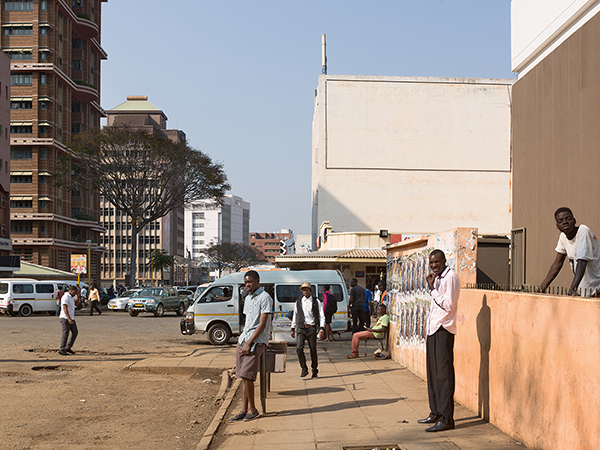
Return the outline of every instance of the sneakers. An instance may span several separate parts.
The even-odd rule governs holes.
[[[245,411],[240,411],[237,415],[229,419],[229,422],[240,422],[244,420],[247,414],[247,412]]]
[[[309,373],[308,370],[309,369],[303,368],[301,373],[300,378],[304,378],[308,376]]]
[[[347,354],[347,359],[352,359],[360,357],[356,354],[349,354],[348,356]]]
[[[76,353],[74,351],[70,349],[69,349],[64,350],[68,353],[73,355],[74,354]]]
[[[69,356],[69,352],[68,354],[67,352],[63,350],[59,350],[58,354],[59,353],[61,355],[65,356]]]
[[[259,410],[254,410],[250,409],[250,411],[246,414],[244,418],[244,422],[245,422],[257,419],[260,415],[258,411]]]
[[[318,377],[318,372],[313,372],[311,379],[317,379]]]

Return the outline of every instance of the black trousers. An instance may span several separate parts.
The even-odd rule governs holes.
[[[299,362],[302,369],[308,370],[306,362],[306,358],[304,353],[305,343],[307,341],[309,346],[311,359],[311,367],[314,375],[318,373],[317,341],[317,327],[308,327],[306,328],[300,328],[296,329],[296,349]]]
[[[429,403],[431,413],[441,416],[441,420],[446,424],[453,424],[454,404],[453,398],[455,390],[455,375],[453,363],[453,351],[455,336],[441,326],[434,334],[427,337],[426,344],[426,366]]]
[[[94,309],[100,314],[102,313],[99,308],[98,305],[98,301],[94,300],[93,299],[90,303],[90,311],[89,315],[93,315]]]
[[[364,316],[365,312],[364,310],[364,306],[361,305],[361,309],[351,309],[352,321],[352,334],[360,331],[364,331]]]

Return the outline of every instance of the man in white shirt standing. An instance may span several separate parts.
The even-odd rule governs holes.
[[[308,369],[304,352],[305,342],[308,341],[311,357],[312,379],[318,378],[317,334],[322,340],[325,327],[325,320],[322,302],[317,298],[312,296],[312,287],[310,283],[306,282],[301,285],[302,297],[299,298],[294,305],[294,310],[291,327],[291,337],[296,339],[296,346],[298,359],[302,370],[300,377],[303,378],[309,375]]]
[[[419,423],[435,424],[424,431],[433,432],[455,429],[455,425],[453,417],[454,407],[455,375],[453,361],[453,351],[456,328],[457,305],[460,292],[460,281],[455,272],[446,266],[445,254],[437,248],[429,255],[429,264],[432,271],[426,278],[431,294],[431,303],[427,328],[426,353],[426,362],[427,380],[430,414],[427,418],[418,420]]]
[[[62,326],[62,336],[59,354],[66,356],[76,353],[72,349],[72,347],[78,334],[78,330],[75,321],[75,312],[77,293],[77,288],[74,286],[70,286],[67,293],[64,294],[61,299],[61,310],[59,318]],[[69,339],[69,333],[71,333],[71,338]]]
[[[562,268],[566,257],[569,261],[574,275],[568,293],[570,295],[578,295],[578,288],[584,296],[596,296],[600,286],[600,246],[594,233],[585,225],[576,226],[576,221],[571,210],[566,207],[560,207],[555,213],[556,228],[561,232],[556,248],[557,255],[540,287],[543,293],[556,277]]]

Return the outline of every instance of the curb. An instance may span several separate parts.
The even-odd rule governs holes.
[[[224,371],[222,375],[222,381],[218,396],[217,397],[217,401],[227,394],[222,404],[203,436],[199,444],[197,445],[196,450],[208,450],[215,435],[241,383],[241,379],[236,379],[231,389],[227,392],[231,381],[231,379],[229,371]]]

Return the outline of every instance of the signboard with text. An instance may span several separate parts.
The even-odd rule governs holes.
[[[71,272],[77,274],[87,274],[87,255],[83,254],[79,255],[73,254],[71,256]]]

